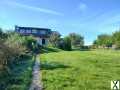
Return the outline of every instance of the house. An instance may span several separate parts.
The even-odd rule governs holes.
[[[51,29],[43,28],[29,27],[25,27],[15,26],[15,32],[16,32],[22,35],[26,36],[30,36],[31,35],[35,37],[36,38],[39,45],[47,45],[48,44],[48,40],[50,36],[51,32],[52,33]]]

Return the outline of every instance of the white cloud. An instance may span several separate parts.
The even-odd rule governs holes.
[[[45,13],[54,15],[63,16],[64,14],[50,9],[48,9],[37,7],[27,5],[15,2],[13,2],[10,1],[6,3],[10,5],[11,5],[22,8],[34,11]]]
[[[78,9],[81,11],[85,11],[87,9],[87,5],[85,3],[81,3],[78,5]]]

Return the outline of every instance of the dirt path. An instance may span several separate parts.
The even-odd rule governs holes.
[[[40,61],[38,57],[36,57],[36,59],[35,63],[33,67],[33,74],[32,72],[33,76],[32,83],[29,90],[42,90],[41,78],[39,77],[41,77],[40,74]]]

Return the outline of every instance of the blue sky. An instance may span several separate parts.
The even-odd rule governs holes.
[[[120,25],[120,0],[1,0],[0,3],[0,27],[6,29],[10,29],[14,28],[14,25],[25,26],[48,28],[51,28],[52,30],[56,30],[58,31],[64,36],[70,33],[71,32],[75,32],[80,34],[84,36],[85,40],[85,44],[90,44],[96,39],[97,35],[105,33],[111,34],[113,32],[119,29]]]

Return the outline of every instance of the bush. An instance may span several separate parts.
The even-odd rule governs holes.
[[[69,51],[73,50],[72,49],[71,46],[71,41],[69,37],[65,37],[64,40],[63,45],[63,49]]]
[[[0,90],[4,90],[5,85],[7,85],[7,83],[8,83],[13,72],[13,70],[16,66],[17,64],[21,63],[21,62],[20,58],[24,59],[22,58],[28,54],[28,53],[25,52],[29,52],[31,54],[30,52],[34,53],[38,47],[37,46],[35,39],[32,36],[28,37],[30,36],[25,37],[27,36],[22,36],[15,33],[10,33],[6,39],[1,39],[0,37],[0,81],[2,80],[4,82],[0,82],[0,86]],[[17,90],[15,89],[19,88],[19,86],[15,86],[10,89],[12,90]]]

